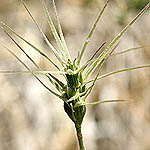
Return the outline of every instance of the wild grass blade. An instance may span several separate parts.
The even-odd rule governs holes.
[[[108,4],[109,0],[107,0],[102,10],[99,11],[101,12],[99,12],[95,22],[93,25],[93,26],[90,31],[84,44],[80,54],[77,60],[77,64],[79,65],[81,61],[83,54],[91,38],[91,36],[92,36],[95,29],[101,17],[104,12],[105,9]]]
[[[107,42],[102,43],[102,44],[94,54],[84,65],[77,70],[76,69],[76,73],[83,72],[84,70],[84,68],[85,70],[87,66],[91,63],[97,60],[97,57],[95,60],[94,57],[100,50],[105,44]],[[99,59],[99,58],[98,57],[98,59]]]
[[[32,44],[26,40],[18,34],[12,29],[7,25],[1,21],[0,24],[1,25],[0,28],[4,31],[5,30],[6,32],[6,29],[11,32],[26,43],[30,46],[45,58],[59,70],[60,70],[58,66],[43,52]]]
[[[56,82],[53,80],[52,79],[49,75],[48,77],[49,81],[53,84],[56,89],[62,94],[62,89],[60,85]]]
[[[60,98],[62,97],[60,95],[56,93],[44,84],[37,76],[31,69],[30,71],[30,68],[18,57],[10,50],[6,47],[4,46],[5,49],[19,61],[30,73],[31,71],[31,73],[43,86],[50,92],[56,96]]]
[[[89,90],[86,94],[83,100],[84,101],[85,101],[87,97],[88,97],[92,90],[95,84],[102,69],[104,65],[108,59],[109,57],[106,58],[101,61],[101,62],[100,66],[96,75],[91,86],[90,85]],[[113,48],[109,54],[110,56],[112,54],[115,49],[116,49],[119,44],[119,42],[114,48],[114,50]]]
[[[99,65],[99,61],[100,63],[103,59],[98,57],[91,65],[83,75],[83,80],[86,80],[90,74],[94,71],[94,67],[95,68]]]
[[[89,60],[92,60],[96,55],[103,47],[106,43],[107,42],[103,42],[102,44],[96,51],[93,55]]]
[[[2,70],[1,69],[0,74],[31,74],[31,71],[17,71],[18,70],[14,71],[15,70],[12,71],[8,70],[10,71]],[[34,74],[45,74],[45,75],[49,73],[54,74],[65,74],[65,73],[57,71],[32,71]]]
[[[8,32],[4,30],[4,31],[9,37],[17,46],[18,48],[19,46],[19,48],[27,57],[37,68],[38,69],[41,71],[43,70],[39,67],[41,66],[38,66],[32,58],[25,52],[22,48],[11,36]],[[49,74],[42,74],[49,78],[49,80],[54,86],[55,84],[56,89],[58,89],[58,87],[56,83],[54,82],[56,81],[51,80],[49,76]],[[59,91],[60,91],[60,90],[59,89]]]
[[[53,74],[48,73],[51,78],[52,78],[58,83],[61,88],[65,88],[65,84],[58,79],[52,75]]]
[[[119,99],[121,100],[117,99],[119,100],[103,100],[89,103],[86,102],[85,105],[95,105],[105,103],[120,102],[128,102],[132,100],[123,100]]]
[[[134,67],[133,67],[122,69],[115,71],[102,75],[97,78],[97,80],[110,76],[116,74],[123,72],[134,70],[139,69],[146,68],[150,68],[150,64],[146,65],[145,65]],[[84,85],[88,85],[87,84],[92,82],[95,80],[93,79],[91,80],[90,80],[84,83]]]
[[[123,29],[112,41],[102,53],[100,54],[99,59],[100,60],[97,60],[94,62],[93,63],[87,71],[84,76],[84,79],[86,79],[89,75],[96,67],[108,54],[114,45],[114,43],[115,45],[117,41],[118,43],[118,41],[124,34],[129,28],[130,27],[131,27],[134,22],[150,7],[150,1],[137,16]]]
[[[92,59],[94,60],[87,61],[85,64],[75,71],[75,73],[83,72],[87,67],[88,65],[98,59]]]
[[[143,49],[141,48],[149,47],[150,45],[142,45],[144,46],[140,46],[132,48],[127,49],[117,53],[109,55],[110,56],[105,56],[107,57],[111,57],[115,56],[126,53],[133,51]]]
[[[50,42],[43,32],[41,28],[37,22],[34,18],[27,6],[23,0],[21,0],[24,7],[31,18],[33,22],[36,26],[37,28],[44,38],[46,42],[52,51],[53,53],[61,64],[63,65],[64,63],[59,54],[52,44]]]
[[[150,7],[150,1],[143,9],[143,10],[139,12],[137,16],[124,28],[112,41],[102,53],[99,57],[104,58],[109,52],[113,46],[124,34],[133,24],[134,22],[135,24],[135,22],[139,17],[143,15],[146,10]]]
[[[7,35],[15,44],[26,56],[39,70],[41,70],[40,66],[38,66],[36,62],[27,54],[24,50],[12,37],[5,29],[4,31]]]
[[[111,57],[115,56],[126,53],[131,52],[129,51],[140,50],[142,48],[149,47],[150,45],[145,45],[141,46],[132,48],[130,48],[126,50],[113,54],[110,55],[105,57],[104,59],[108,58],[106,57]],[[94,59],[89,61],[81,67],[76,71],[77,73],[83,71],[84,71],[84,70],[88,65],[96,60],[97,59]],[[119,43],[113,48],[116,49]],[[89,73],[92,73],[90,70]],[[98,57],[97,61],[99,59]]]
[[[118,47],[119,43],[119,41],[116,45],[111,51],[109,55],[102,59],[103,58],[99,57],[94,61],[96,62],[93,62],[93,63],[83,75],[84,80],[86,80],[91,73],[92,75],[92,72],[94,71],[94,67],[95,68],[99,65],[99,61],[101,65],[102,64],[101,66],[100,64],[101,68],[102,68],[106,62],[108,58],[107,57]]]
[[[57,32],[53,22],[47,8],[45,3],[44,0],[40,0],[43,7],[44,12],[47,18],[49,26],[53,34],[58,46],[60,49],[62,54],[65,61],[66,63],[67,59],[67,56],[66,56],[64,47],[61,40],[60,39],[60,38]]]
[[[123,100],[119,99],[121,100],[117,99],[119,100],[103,100],[89,103],[84,101],[80,101],[75,104],[75,107],[86,105],[85,106],[91,105],[95,105],[103,103],[107,103],[118,102],[128,102],[132,100]]]
[[[57,12],[56,5],[54,0],[52,0],[55,13],[57,21],[59,33],[61,39],[64,49],[65,54],[67,58],[67,59],[71,60],[71,57],[66,43],[62,30],[59,18]]]
[[[106,57],[111,57],[115,56],[126,53],[133,51],[143,49],[141,48],[149,47],[150,45],[145,45],[137,47],[126,49],[128,50],[124,50],[120,52],[113,54],[110,55],[105,57],[104,59],[108,58]],[[81,71],[85,71],[84,70],[88,65],[96,60],[97,59],[94,59],[90,61],[88,60],[89,61],[77,70],[77,73]],[[119,44],[115,45],[118,46],[118,45]]]

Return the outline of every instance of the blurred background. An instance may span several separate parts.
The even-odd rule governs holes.
[[[4,74],[0,74],[0,150],[77,150],[78,146],[75,132],[73,124],[63,110],[63,102],[50,93],[30,74],[14,74],[8,75]],[[150,69],[141,69],[134,71],[129,71],[111,76],[98,81],[90,96],[87,101],[92,102],[99,100],[114,99],[128,99],[132,101],[121,103],[109,103],[93,106],[88,106],[86,115],[83,124],[83,134],[86,147],[86,150],[150,150]],[[74,59],[80,51],[99,10],[104,4],[106,0],[55,0],[67,44]],[[89,59],[92,55],[104,41],[110,42],[116,34],[118,34],[121,30],[150,0],[111,0],[101,20],[98,25],[85,53],[82,63]],[[37,30],[20,1],[21,0],[0,0],[0,20],[4,21],[17,32],[42,50],[56,63],[57,62],[41,35]],[[146,45],[150,44],[150,11],[148,10],[128,31],[122,39],[120,44],[116,51],[119,52],[134,47]],[[146,46],[143,48],[110,58],[104,67],[101,73],[102,74],[123,68],[147,64],[150,64],[150,47]],[[42,7],[39,0],[25,0],[33,15],[39,23],[46,35],[55,46],[57,46],[48,26],[42,10]],[[23,66],[0,45],[0,70],[26,70]],[[34,60],[45,70],[54,70],[53,66],[30,47],[19,39],[15,37],[14,38]],[[22,60],[33,69],[35,69],[25,56],[7,36],[4,32],[0,31],[0,42],[14,52]],[[51,0],[47,0],[47,5],[51,15],[55,21],[54,13],[52,6]],[[43,82],[53,89],[48,80],[40,76]]]

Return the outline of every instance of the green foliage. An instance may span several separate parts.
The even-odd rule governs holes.
[[[127,0],[127,2],[129,9],[132,8],[134,8],[138,10],[142,10],[145,5],[150,1],[148,0]]]
[[[91,103],[86,103],[86,99],[91,92],[94,86],[96,81],[103,78],[117,73],[131,70],[136,69],[150,67],[150,65],[147,65],[123,69],[99,76],[102,68],[108,59],[108,58],[118,54],[111,55],[116,48],[120,39],[125,33],[140,16],[150,7],[150,3],[148,3],[146,7],[122,30],[107,46],[103,52],[96,59],[94,58],[95,54],[83,65],[81,65],[81,61],[85,52],[86,48],[103,13],[105,9],[108,4],[109,0],[107,0],[104,6],[101,11],[99,11],[97,18],[90,31],[79,55],[72,61],[71,57],[66,44],[61,27],[59,19],[57,13],[55,4],[53,0],[53,7],[56,15],[58,28],[59,30],[59,34],[57,31],[52,20],[45,3],[44,0],[40,0],[43,7],[43,10],[48,21],[51,30],[53,34],[60,51],[56,50],[52,44],[49,41],[42,31],[40,27],[34,18],[26,5],[22,0],[22,2],[25,8],[32,20],[35,25],[46,41],[50,49],[53,53],[61,65],[61,69],[41,50],[22,37],[7,25],[5,23],[1,22],[0,26],[3,31],[8,35],[20,50],[24,52],[24,53],[38,70],[39,71],[33,71],[11,51],[5,47],[9,53],[13,55],[28,71],[30,73],[50,92],[56,96],[64,101],[64,109],[68,116],[74,123],[77,130],[77,134],[79,141],[80,149],[84,149],[82,138],[81,129],[81,125],[86,112],[86,105],[94,105],[106,102],[119,102],[125,100],[108,100]],[[10,32],[30,46],[36,51],[38,52],[51,63],[55,66],[58,71],[56,73],[61,75],[65,78],[66,82],[64,83],[58,79],[50,72],[46,72],[41,69],[26,53],[18,43],[10,36],[9,32]],[[47,77],[50,82],[54,85],[58,93],[54,92],[49,88],[39,79],[37,74],[40,73]],[[88,78],[91,74],[96,68],[98,66],[100,66],[96,75],[94,79],[88,81]],[[10,71],[6,72],[0,72],[3,73],[14,73]],[[100,48],[101,49],[105,43],[105,41]],[[122,52],[122,53],[130,51],[129,50]],[[91,85],[88,84],[91,83]],[[16,73],[18,72],[13,72]]]

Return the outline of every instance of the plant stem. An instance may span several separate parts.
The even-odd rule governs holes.
[[[75,126],[77,134],[78,142],[79,142],[80,150],[85,150],[85,148],[83,142],[83,137],[81,131],[81,125],[75,124]]]

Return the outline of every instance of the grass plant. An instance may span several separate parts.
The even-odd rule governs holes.
[[[23,0],[21,0],[24,7],[31,18],[37,29],[42,35],[49,47],[49,48],[57,59],[61,66],[56,65],[42,50],[38,48],[29,41],[28,41],[16,32],[4,22],[0,22],[0,27],[8,36],[14,43],[27,57],[33,64],[37,69],[36,71],[32,70],[13,52],[5,46],[2,46],[21,63],[28,71],[0,71],[0,73],[10,74],[14,73],[18,74],[23,73],[31,73],[49,92],[53,94],[64,102],[64,109],[67,114],[74,124],[77,134],[80,150],[86,150],[83,142],[82,129],[82,124],[86,111],[86,105],[94,105],[102,103],[111,102],[121,102],[126,100],[110,100],[98,101],[91,103],[87,103],[86,100],[90,93],[91,93],[96,81],[109,76],[122,72],[144,68],[150,68],[150,63],[142,66],[135,66],[130,68],[126,68],[111,72],[106,74],[100,75],[102,69],[104,65],[109,58],[118,55],[137,49],[144,47],[144,46],[129,49],[116,54],[112,54],[117,47],[121,38],[125,33],[141,15],[143,15],[146,10],[150,7],[150,3],[148,3],[138,15],[113,39],[99,55],[96,59],[95,57],[96,53],[101,50],[104,45],[106,45],[106,42],[104,42],[88,61],[84,64],[81,63],[83,57],[89,42],[94,32],[96,27],[102,16],[108,4],[109,0],[107,0],[104,6],[98,13],[96,20],[93,25],[83,45],[83,47],[76,58],[72,59],[70,54],[66,43],[63,34],[59,18],[57,13],[56,6],[54,0],[52,0],[53,6],[57,21],[58,33],[55,26],[49,13],[46,5],[44,0],[40,0],[43,7],[43,10],[47,19],[47,21],[52,32],[56,42],[59,48],[59,51],[55,48],[45,35],[38,23],[34,18],[31,12]],[[56,69],[55,71],[46,71],[41,68],[26,52],[15,40],[11,35],[12,34],[20,39],[31,47],[36,51],[43,57],[49,61]],[[57,92],[54,91],[47,86],[39,79],[38,74],[44,75],[52,85],[56,88]],[[98,66],[98,70],[94,79],[89,79],[89,77]],[[65,83],[59,79],[55,77],[55,73],[63,76],[66,82]]]

